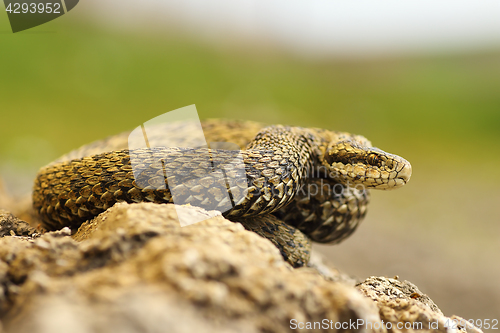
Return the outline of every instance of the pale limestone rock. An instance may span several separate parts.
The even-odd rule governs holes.
[[[377,277],[370,277],[356,287],[367,296],[374,300],[379,308],[380,317],[385,323],[390,322],[394,332],[417,332],[421,333],[432,332],[441,332],[445,333],[462,332],[473,332],[478,333],[482,331],[478,328],[468,328],[457,326],[455,330],[454,325],[451,318],[445,316],[434,302],[426,295],[419,290],[415,285],[408,281],[402,281],[393,278]]]
[[[40,235],[5,210],[0,213],[0,269],[0,316],[6,330],[13,333],[94,332],[287,332],[300,323],[304,325],[324,324],[325,318],[334,331],[347,331],[341,328],[335,330],[335,323],[347,323],[363,320],[365,324],[349,330],[356,332],[403,332],[396,327],[398,322],[422,322],[425,332],[454,332],[444,328],[446,318],[434,303],[411,283],[394,279],[372,277],[354,287],[355,281],[329,265],[316,255],[312,256],[309,267],[294,269],[284,261],[278,249],[269,241],[224,218],[220,214],[189,206],[178,207],[148,203],[132,204],[119,203],[94,219],[83,224],[73,236],[68,228]],[[176,219],[178,210],[195,219],[204,221],[182,228]],[[467,328],[467,332],[482,333],[478,328]],[[433,320],[438,322],[436,329],[427,327]],[[386,331],[388,321],[393,327]]]
[[[347,284],[331,282],[311,268],[293,270],[283,259],[276,247],[269,241],[218,215],[193,207],[182,207],[196,218],[202,217],[208,220],[180,228],[173,205],[141,204],[118,204],[93,220],[84,224],[71,239],[67,230],[46,234],[31,242],[7,236],[0,241],[0,277],[8,287],[1,300],[5,323],[11,332],[68,332],[118,331],[125,332],[191,332],[196,331],[281,332],[290,331],[290,320],[295,319],[299,322],[321,322],[324,318],[335,322],[362,319],[373,322],[380,320],[375,304]],[[366,332],[363,327],[355,331]]]

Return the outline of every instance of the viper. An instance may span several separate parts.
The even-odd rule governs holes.
[[[284,259],[296,268],[308,263],[312,241],[324,243],[338,243],[353,233],[366,214],[370,189],[395,189],[407,184],[411,175],[411,165],[407,160],[372,146],[371,142],[362,136],[322,129],[277,125],[266,126],[256,122],[229,120],[208,120],[201,123],[207,144],[201,146],[191,138],[196,126],[188,122],[161,124],[148,128],[148,141],[143,146],[130,143],[131,133],[126,132],[82,147],[41,168],[36,178],[33,193],[33,205],[47,231],[67,226],[75,230],[84,222],[93,218],[118,202],[136,203],[141,202],[188,204],[208,209],[220,210],[225,217],[270,240],[280,251]]]

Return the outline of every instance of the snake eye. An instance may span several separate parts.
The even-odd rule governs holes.
[[[377,166],[379,165],[379,159],[377,155],[373,153],[372,153],[368,155],[367,160],[367,161],[370,165]]]

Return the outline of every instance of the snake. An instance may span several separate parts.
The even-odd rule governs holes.
[[[175,122],[147,127],[148,146],[131,146],[129,131],[88,144],[65,155],[40,169],[36,177],[32,194],[33,206],[46,230],[56,230],[67,226],[76,231],[82,223],[95,217],[118,202],[137,203],[144,202],[186,204],[208,209],[220,210],[223,216],[268,239],[278,248],[285,261],[297,268],[308,264],[311,252],[311,242],[334,244],[340,242],[352,234],[365,217],[371,189],[386,190],[399,188],[407,183],[411,176],[411,164],[403,158],[373,146],[364,136],[318,128],[263,124],[246,120],[208,119],[200,123],[207,143],[203,146],[191,139],[196,128],[189,122]],[[166,136],[175,139],[162,146]]]

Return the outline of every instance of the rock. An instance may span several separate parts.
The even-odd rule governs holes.
[[[361,319],[373,321],[379,320],[375,305],[353,288],[326,280],[313,269],[292,269],[272,243],[245,229],[239,224],[194,207],[180,207],[197,219],[200,215],[207,220],[185,227],[178,225],[174,205],[143,204],[118,204],[91,221],[86,222],[73,237],[66,236],[70,230],[57,233],[47,233],[32,242],[6,237],[0,241],[0,259],[4,264],[1,268],[4,285],[9,285],[2,300],[4,319],[10,332],[97,331],[128,331],[132,332],[155,331],[181,332],[204,331],[279,332],[290,331],[291,319],[300,322],[320,322],[325,318],[334,322]]]
[[[19,219],[9,212],[5,210],[0,209],[0,237],[7,236],[19,236],[36,237],[38,234],[37,230],[29,225],[28,223]]]
[[[342,272],[327,261],[325,257],[321,254],[315,251],[312,251],[311,257],[307,268],[300,268],[305,269],[310,268],[315,270],[319,274],[329,281],[338,282],[354,287],[359,281],[355,278],[348,275]]]
[[[391,323],[394,332],[438,332],[449,333],[453,324],[453,319],[462,318],[455,316],[450,317],[445,317],[436,304],[426,295],[419,290],[415,285],[408,281],[399,281],[399,279],[379,277],[370,277],[356,287],[364,294],[374,300],[379,308],[380,317],[386,324]],[[458,330],[465,332],[482,332],[479,328],[473,327],[457,326]]]
[[[437,307],[411,284],[390,279],[372,278],[354,287],[355,281],[326,263],[313,253],[309,267],[294,269],[284,261],[279,251],[271,242],[244,228],[241,224],[228,221],[219,214],[194,207],[147,203],[131,204],[119,203],[94,219],[83,224],[73,236],[69,229],[37,235],[24,232],[24,224],[7,213],[7,231],[0,240],[0,317],[7,332],[82,332],[285,332],[304,327],[306,331],[326,329],[333,331],[372,332],[388,332],[381,322],[444,318]],[[178,212],[204,221],[181,228],[176,217]],[[373,326],[351,326],[361,320]],[[10,236],[12,230],[25,236]]]

